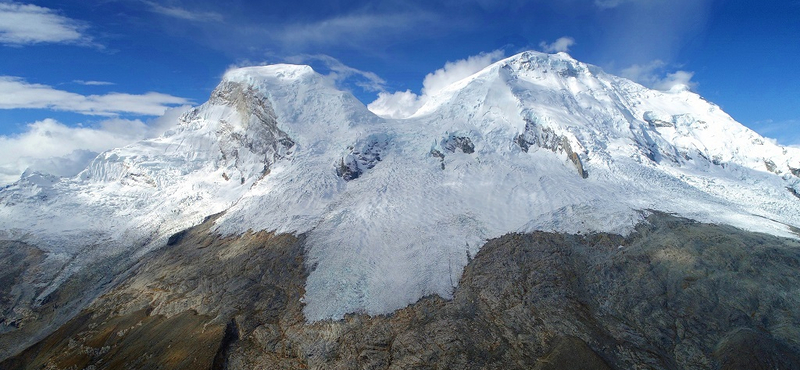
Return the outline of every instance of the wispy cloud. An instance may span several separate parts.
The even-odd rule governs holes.
[[[426,75],[423,81],[423,87],[419,96],[409,90],[391,93],[385,92],[379,93],[378,98],[368,105],[368,109],[377,115],[388,118],[404,118],[412,115],[423,106],[430,96],[435,95],[448,86],[477,72],[503,57],[504,53],[501,49],[488,53],[483,53],[453,62],[447,62],[444,67]]]
[[[648,87],[663,91],[668,91],[684,89],[693,89],[698,85],[692,79],[694,72],[679,70],[672,72],[667,72],[668,64],[660,60],[655,60],[649,63],[640,65],[636,64],[626,68],[621,71],[621,76],[629,79]]]
[[[221,22],[225,20],[222,14],[214,12],[206,12],[191,10],[175,6],[166,6],[150,1],[142,1],[142,3],[146,4],[151,12],[165,16],[185,20],[199,22]]]
[[[613,8],[617,7],[624,3],[628,2],[637,1],[635,0],[595,0],[594,2],[596,6],[606,9]]]
[[[548,53],[561,52],[568,52],[571,46],[575,45],[575,40],[571,37],[566,37],[566,36],[558,39],[552,43],[548,43],[543,40],[540,44],[541,50]]]
[[[409,90],[391,93],[385,92],[379,93],[378,98],[368,105],[368,109],[377,115],[386,118],[394,118],[398,119],[403,118],[410,117],[419,110],[427,99],[427,97],[423,97]]]
[[[27,83],[23,78],[9,76],[0,76],[0,109],[18,109],[22,108],[45,109],[74,112],[89,115],[100,115],[111,116],[119,114],[130,114],[150,116],[159,116],[172,106],[189,104],[193,103],[188,99],[155,92],[150,92],[143,94],[111,93],[103,95],[84,95],[56,89],[48,85]]]
[[[0,186],[16,181],[25,170],[42,172],[58,176],[72,176],[83,170],[98,153],[114,148],[124,146],[133,142],[157,136],[176,125],[178,118],[188,107],[178,107],[169,110],[162,116],[149,121],[133,120],[114,118],[86,126],[69,126],[52,119],[46,119],[28,124],[23,132],[10,136],[0,136]]]
[[[676,58],[687,41],[705,31],[713,0],[596,0],[593,5],[599,16],[595,18],[599,30],[594,47],[609,61],[613,61],[617,65],[644,64],[656,59],[672,62]]]
[[[74,44],[89,46],[97,46],[88,35],[84,33],[86,26],[80,22],[63,16],[51,9],[30,4],[0,2],[0,43],[6,45],[17,46],[44,43],[51,43]]]
[[[108,86],[115,85],[115,83],[103,81],[95,81],[89,80],[91,81],[79,80],[73,80],[72,83],[88,86]]]
[[[483,53],[453,62],[449,61],[445,63],[444,67],[428,74],[423,81],[423,86],[422,93],[425,95],[433,95],[455,82],[463,79],[477,72],[491,64],[503,58],[504,54],[504,50],[496,50],[488,53]]]
[[[376,92],[383,91],[386,83],[386,81],[373,72],[365,71],[348,66],[337,59],[328,55],[320,54],[312,55],[302,54],[285,58],[287,62],[301,64],[316,61],[323,63],[331,72],[327,75],[338,83],[355,79],[355,84],[367,91]]]
[[[793,147],[800,148],[800,119],[794,119],[779,121],[771,119],[759,121],[748,126],[765,137],[772,138],[780,144]]]
[[[350,14],[338,16],[314,22],[288,24],[272,30],[268,33],[271,38],[290,48],[300,48],[318,45],[336,45],[363,46],[376,42],[384,42],[388,35],[399,36],[424,24],[429,29],[431,24],[436,24],[438,18],[434,14],[422,12],[406,12],[404,13],[380,14]]]

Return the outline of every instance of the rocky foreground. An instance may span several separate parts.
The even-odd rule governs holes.
[[[24,317],[9,310],[37,293],[24,290],[18,283],[45,259],[34,247],[10,242],[2,246],[4,268],[0,273],[0,296],[4,318],[0,342],[6,350],[0,369],[529,369],[800,369],[800,242],[654,213],[628,237],[607,234],[571,235],[549,233],[511,234],[489,241],[468,264],[451,301],[432,296],[386,316],[348,315],[344,320],[307,323],[302,313],[305,280],[311,267],[304,264],[304,237],[260,232],[225,239],[209,232],[213,219],[170,238],[169,246],[151,253],[131,268],[109,262],[72,278],[45,302],[34,303]],[[105,281],[106,291],[79,312],[80,300],[92,298],[78,286],[86,280]],[[74,317],[26,349],[18,348],[73,309]]]

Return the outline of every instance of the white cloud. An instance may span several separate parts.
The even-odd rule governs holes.
[[[150,92],[143,94],[110,93],[103,95],[90,95],[86,96],[79,94],[56,89],[47,85],[29,83],[20,78],[11,76],[0,76],[0,109],[16,109],[21,108],[48,109],[73,112],[90,115],[102,115],[111,116],[122,113],[141,115],[157,116],[163,114],[170,106],[183,105],[192,103],[187,99],[160,93]]]
[[[489,53],[483,53],[453,62],[447,62],[444,67],[434,72],[427,75],[423,81],[423,87],[422,91],[423,95],[434,95],[446,87],[455,82],[465,78],[477,72],[491,64],[503,58],[504,54],[503,50],[496,50]]]
[[[622,66],[634,64],[645,64],[658,58],[667,62],[673,62],[688,41],[706,32],[706,26],[712,12],[713,0],[595,0],[594,4],[595,10],[592,22],[602,31],[594,38],[592,46],[601,58],[610,63]]]
[[[144,138],[150,138],[159,136],[176,126],[181,115],[190,109],[190,105],[179,106],[170,108],[162,115],[147,122],[148,130]]]
[[[106,86],[115,85],[115,83],[103,81],[96,81],[74,80],[71,82],[78,84],[88,86]]]
[[[651,88],[663,91],[677,91],[695,88],[697,84],[691,80],[695,73],[681,70],[669,73],[666,72],[667,64],[660,60],[655,60],[647,64],[642,65],[636,64],[622,70],[620,75],[643,85]]]
[[[150,1],[141,1],[145,4],[148,5],[151,11],[157,14],[174,18],[199,22],[222,22],[224,19],[221,14],[213,12],[207,12],[195,11],[179,7],[171,6],[166,6]]]
[[[793,119],[781,121],[777,121],[772,119],[768,119],[749,124],[748,126],[761,135],[781,145],[797,148],[800,148],[800,119]]]
[[[549,53],[564,52],[568,52],[570,47],[575,44],[575,40],[570,37],[562,37],[550,44],[544,41],[543,40],[540,44],[542,51]]]
[[[148,122],[115,118],[103,121],[88,127],[71,127],[52,119],[47,119],[29,124],[24,132],[11,136],[0,136],[0,186],[16,181],[24,171],[29,170],[47,173],[58,176],[72,176],[83,170],[98,153],[114,148],[124,146],[137,141],[158,136],[176,125],[178,118],[189,106],[170,109],[165,115]]]
[[[0,2],[0,43],[7,45],[24,45],[42,43],[58,43],[92,45],[91,38],[83,33],[86,27],[82,23],[60,15],[50,9],[30,4],[10,3]]]
[[[670,91],[691,89],[695,87],[696,83],[691,80],[694,74],[693,72],[684,71],[680,70],[673,73],[669,73],[663,78],[658,81],[653,87],[656,89],[664,91]]]
[[[636,64],[632,65],[622,70],[620,74],[621,76],[640,83],[645,82],[649,83],[656,78],[656,72],[662,70],[666,67],[666,63],[660,60],[654,60],[644,65]]]
[[[143,137],[141,133],[146,130],[146,125],[138,120],[124,122],[117,120],[102,123],[97,127],[70,127],[51,119],[47,119],[29,124],[26,131],[16,136],[0,136],[0,183],[14,182],[27,169],[44,171],[61,176],[74,175],[98,153],[111,148],[126,145]],[[130,127],[123,130],[125,124]]]
[[[376,74],[372,72],[360,70],[346,65],[337,59],[333,57],[324,54],[310,55],[304,54],[285,58],[287,62],[300,64],[312,61],[321,61],[331,72],[327,75],[339,84],[345,80],[356,78],[359,79],[354,83],[367,91],[377,92],[383,91],[386,81],[381,78]]]
[[[378,98],[368,105],[368,109],[379,116],[387,118],[404,118],[413,115],[425,103],[419,96],[409,90],[391,93],[383,92],[379,93]]]
[[[53,175],[59,177],[70,177],[74,176],[87,167],[91,161],[100,153],[89,150],[83,149],[76,149],[65,155],[42,158],[26,157],[18,158],[16,163],[0,163],[0,185],[11,183],[21,178],[22,172],[18,169],[23,167],[23,171],[36,172]]]
[[[404,118],[410,116],[423,106],[430,96],[434,95],[453,83],[470,76],[502,58],[505,53],[501,50],[496,50],[489,53],[483,53],[453,62],[447,62],[444,67],[426,75],[423,81],[423,86],[420,96],[408,90],[391,93],[381,92],[376,100],[368,105],[368,109],[377,115],[388,118]]]

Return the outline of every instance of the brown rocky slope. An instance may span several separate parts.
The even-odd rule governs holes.
[[[489,241],[467,266],[451,301],[431,296],[387,316],[348,315],[344,320],[306,323],[301,310],[307,267],[304,263],[304,237],[261,232],[226,238],[210,233],[213,218],[172,238],[170,245],[150,254],[109,290],[55,332],[0,364],[2,369],[529,369],[800,369],[800,245],[797,241],[746,232],[727,226],[702,224],[664,214],[653,214],[628,237],[607,234],[569,235],[549,233],[511,234]],[[29,259],[40,258],[32,251]]]

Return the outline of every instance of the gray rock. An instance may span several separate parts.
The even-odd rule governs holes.
[[[347,182],[356,179],[362,175],[367,171],[375,167],[382,159],[381,155],[389,144],[389,137],[386,135],[370,135],[370,136],[349,148],[349,153],[340,160],[336,167],[336,171],[337,175]]]
[[[777,340],[768,333],[749,329],[736,329],[721,340],[713,354],[720,364],[720,370],[779,370],[800,369],[800,355],[784,344]]]
[[[446,138],[442,140],[441,145],[444,150],[448,152],[453,153],[458,150],[465,154],[470,154],[474,153],[475,149],[474,145],[469,137],[459,135],[451,134]]]
[[[338,321],[304,322],[301,299],[307,274],[303,259],[303,236],[273,235],[262,231],[224,239],[209,232],[212,219],[188,231],[172,245],[149,255],[122,281],[53,334],[0,365],[2,369],[49,368],[123,368],[330,369],[554,369],[558,368],[605,369],[798,369],[800,328],[800,243],[725,226],[703,224],[655,212],[628,237],[606,234],[570,235],[549,233],[511,234],[487,242],[467,266],[451,301],[433,295],[389,315],[373,316],[353,313]],[[138,358],[130,367],[113,361]]]
[[[572,149],[569,139],[565,136],[558,135],[552,129],[540,125],[531,120],[526,120],[526,124],[525,131],[516,137],[514,141],[525,153],[534,148],[541,148],[549,150],[555,153],[564,153],[567,157],[574,165],[579,175],[584,178],[588,178],[588,173],[584,168],[580,155]]]

